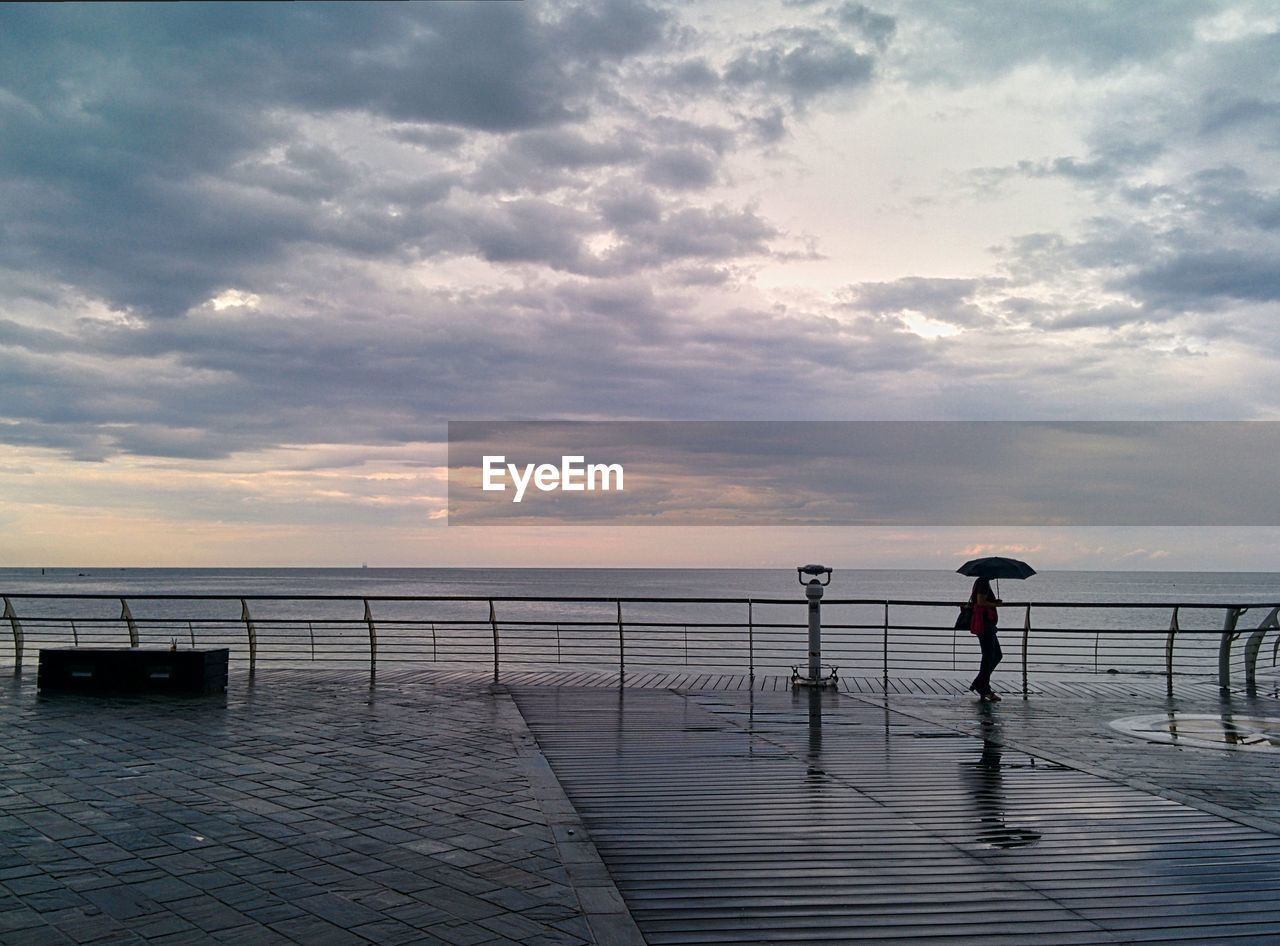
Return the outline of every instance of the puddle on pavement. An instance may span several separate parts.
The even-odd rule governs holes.
[[[1121,718],[1110,722],[1111,728],[1128,735],[1154,742],[1203,748],[1272,751],[1280,749],[1280,719],[1276,718],[1225,714],[1166,713],[1162,713]]]

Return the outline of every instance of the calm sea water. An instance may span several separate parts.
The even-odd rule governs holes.
[[[0,594],[102,594],[116,597],[102,602],[11,598],[33,648],[43,643],[117,643],[126,634],[119,599],[126,598],[146,644],[226,644],[243,657],[246,633],[239,597],[249,598],[261,660],[367,660],[368,637],[361,598],[383,596],[526,596],[635,598],[718,597],[785,599],[786,605],[625,604],[623,610],[627,666],[743,668],[753,663],[767,673],[804,660],[804,599],[794,569],[46,569],[0,569]],[[1005,635],[1015,647],[1031,604],[1030,661],[1044,673],[1155,671],[1163,667],[1164,644],[1175,604],[1215,605],[1178,611],[1177,666],[1208,673],[1216,666],[1216,646],[1227,605],[1252,605],[1239,626],[1255,627],[1280,600],[1280,573],[1096,572],[1045,572],[1023,582],[1001,581]],[[933,607],[896,605],[889,609],[891,671],[904,674],[960,671],[971,663],[972,640],[951,628],[957,603],[967,598],[971,580],[952,572],[928,570],[836,570],[824,609],[824,657],[845,667],[883,669],[884,605],[834,605],[835,598],[939,602]],[[612,603],[541,603],[496,601],[494,614],[501,628],[503,661],[541,665],[617,665],[617,606]],[[373,602],[380,660],[482,663],[493,660],[488,600],[465,603]],[[154,594],[227,595],[231,600],[199,603],[143,600]],[[1129,604],[1128,608],[1054,608],[1052,603]],[[348,600],[329,602],[286,600],[299,595],[341,595]],[[12,644],[0,629],[0,649]],[[285,600],[252,600],[260,596],[286,596]]]
[[[118,595],[169,594],[285,595],[338,594],[356,597],[386,595],[506,595],[658,597],[711,596],[804,597],[793,569],[668,569],[408,568],[326,569],[292,568],[214,569],[129,568],[111,569],[77,568],[0,568],[0,592],[103,593]],[[1041,573],[1024,582],[1003,581],[1000,590],[1005,600],[1023,602],[1247,602],[1280,601],[1280,573],[1242,572],[1139,572],[1063,571]],[[834,597],[949,600],[966,598],[972,580],[946,570],[837,570],[827,594]]]

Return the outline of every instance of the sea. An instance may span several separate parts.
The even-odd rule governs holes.
[[[36,568],[0,568],[0,592],[136,595],[158,594],[227,595],[350,595],[354,597],[408,595],[671,597],[804,597],[795,569],[513,568]],[[1002,597],[1016,602],[1233,602],[1280,600],[1280,572],[1053,571],[1040,573],[1025,581],[1002,581]],[[949,570],[836,569],[826,593],[832,597],[947,601],[966,598],[972,580]]]
[[[143,646],[229,646],[235,660],[246,660],[251,635],[258,663],[358,665],[369,661],[372,624],[378,665],[492,666],[495,636],[503,666],[545,668],[703,669],[730,672],[781,673],[807,660],[805,592],[794,569],[538,568],[0,568],[0,591],[23,630],[25,646],[127,644],[130,621]],[[999,582],[1005,661],[1021,664],[1024,627],[1028,667],[1052,677],[1094,673],[1164,673],[1169,628],[1174,624],[1176,672],[1215,673],[1222,629],[1233,619],[1242,631],[1273,621],[1280,601],[1280,572],[1048,571],[1024,580]],[[972,580],[946,570],[834,569],[823,603],[823,657],[844,672],[931,676],[972,671],[974,642],[953,624]],[[1259,667],[1275,667],[1279,637],[1271,631]],[[0,623],[0,660],[12,657],[14,642]],[[223,596],[198,601],[148,596]]]

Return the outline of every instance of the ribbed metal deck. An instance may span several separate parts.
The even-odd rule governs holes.
[[[912,718],[846,694],[815,695],[750,692],[687,693],[641,688],[628,678],[628,688],[514,687],[512,693],[650,943],[741,943],[912,942],[1044,944],[1265,942],[1280,940],[1280,838],[1203,811]]]
[[[628,671],[620,680],[626,689],[653,689],[692,692],[746,691],[788,693],[793,689],[789,675],[763,674],[752,678],[740,673],[684,671]],[[1037,680],[1028,685],[1028,694],[1071,699],[1136,695],[1160,697],[1167,691],[1164,677],[1116,677],[1099,675],[1061,680]],[[562,668],[545,670],[503,670],[497,682],[512,687],[619,688],[620,678],[616,671]],[[493,681],[493,672],[479,669],[441,669],[432,665],[418,668],[400,666],[379,672],[378,677],[402,683],[483,683]],[[888,694],[932,696],[966,696],[970,675],[921,677],[889,677],[887,689]],[[851,674],[838,679],[838,690],[846,694],[876,696],[887,691],[883,677]],[[1216,683],[1207,678],[1181,677],[1175,683],[1175,692],[1191,695],[1210,696],[1218,693]],[[330,676],[359,681],[370,676],[366,670],[323,671]],[[1005,692],[1021,692],[1007,676],[996,681]],[[1277,681],[1268,680],[1265,689],[1276,690]]]

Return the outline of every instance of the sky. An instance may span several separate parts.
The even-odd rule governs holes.
[[[978,552],[1016,553],[1042,567],[1280,569],[1280,540],[1270,528],[973,527],[473,528],[447,525],[447,422],[471,420],[1280,420],[1274,364],[1280,332],[1280,10],[1271,2],[1045,0],[1030,2],[532,0],[522,3],[341,4],[9,5],[0,8],[0,563],[11,565],[636,565],[950,567]],[[1274,469],[1275,456],[1263,450],[1218,461]]]

